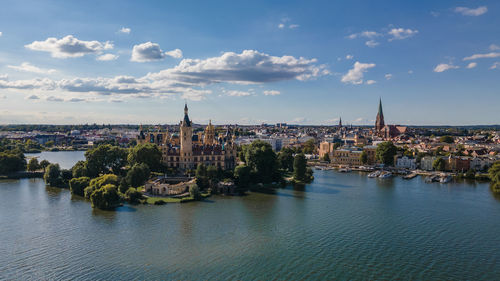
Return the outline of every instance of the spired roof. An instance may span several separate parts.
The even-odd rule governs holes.
[[[183,126],[190,127],[191,125],[191,121],[189,120],[188,111],[187,103],[186,102],[184,109],[184,113]]]

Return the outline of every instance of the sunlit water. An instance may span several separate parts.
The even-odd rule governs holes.
[[[69,191],[45,187],[41,180],[0,181],[0,279],[63,279],[68,280],[159,279],[182,280],[207,279],[268,280],[394,279],[407,280],[496,280],[500,279],[500,203],[491,194],[487,184],[454,183],[450,184],[425,184],[421,178],[405,181],[399,178],[384,180],[367,178],[365,174],[343,174],[330,171],[315,171],[315,182],[302,189],[280,189],[274,194],[253,194],[243,197],[214,196],[203,202],[157,206],[126,206],[114,211],[93,211],[89,203],[80,198],[72,198]]]

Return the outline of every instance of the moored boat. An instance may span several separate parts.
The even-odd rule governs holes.
[[[379,178],[385,179],[387,178],[391,178],[393,176],[391,172],[382,172],[379,176]]]
[[[373,172],[367,175],[369,176],[367,177],[374,178],[378,177],[381,173],[382,172],[378,170]]]

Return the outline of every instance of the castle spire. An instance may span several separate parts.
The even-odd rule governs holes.
[[[191,121],[189,120],[188,111],[187,103],[185,103],[184,112],[184,118],[182,124],[184,126],[190,127],[191,125]]]

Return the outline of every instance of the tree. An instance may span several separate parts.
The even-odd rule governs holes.
[[[394,156],[395,156],[397,152],[397,148],[392,142],[388,141],[380,143],[377,147],[376,152],[376,157],[378,161],[388,166],[392,166],[394,162]]]
[[[127,173],[126,177],[125,177],[128,184],[133,187],[138,187],[144,184],[149,178],[150,174],[150,170],[147,164],[143,163],[139,164],[135,164]]]
[[[491,182],[491,188],[494,193],[500,193],[500,162],[496,162],[489,168],[488,172]]]
[[[329,162],[327,163],[331,162],[331,160],[329,156],[329,153],[325,153],[322,159],[324,161]]]
[[[198,165],[195,173],[196,183],[200,190],[205,190],[209,188],[210,186],[209,180],[207,174],[207,169],[205,165],[201,163],[199,164]]]
[[[23,171],[26,169],[26,161],[24,155],[21,151],[17,150],[12,150],[8,151],[0,152],[0,174],[6,174],[14,172]]]
[[[132,166],[135,164],[140,164],[142,163],[147,164],[151,171],[160,171],[162,168],[161,157],[162,159],[162,153],[159,148],[156,144],[148,143],[140,144],[130,149],[127,157],[128,163]]]
[[[140,201],[143,197],[143,194],[139,191],[138,191],[134,188],[129,188],[125,193],[125,200],[132,204],[136,204],[140,202]]]
[[[218,177],[217,168],[214,166],[208,166],[207,169],[207,176],[209,183],[210,187],[214,190],[219,179]]]
[[[294,159],[294,163],[293,168],[294,166],[293,174],[293,178],[298,181],[306,181],[307,161],[304,154],[301,153],[296,155]]]
[[[69,185],[71,193],[75,195],[84,196],[84,189],[89,186],[90,180],[90,178],[88,177],[77,177],[79,178],[74,178],[69,181]]]
[[[92,207],[105,210],[112,209],[118,206],[121,202],[121,198],[118,192],[116,185],[108,184],[96,190],[94,190],[90,196],[90,199]]]
[[[366,151],[362,151],[361,155],[360,156],[360,160],[362,164],[367,164],[368,162],[368,155]]]
[[[63,179],[61,175],[61,170],[59,165],[57,164],[50,164],[46,169],[45,173],[44,174],[44,179],[46,184],[53,187],[61,187],[63,183]]]
[[[245,165],[240,165],[236,167],[234,171],[235,183],[238,187],[239,190],[244,192],[248,189],[251,181],[251,168]]]
[[[294,159],[293,154],[293,150],[287,147],[288,148],[283,148],[278,154],[278,161],[279,163],[281,168],[286,171],[293,171],[293,163]]]
[[[444,159],[440,157],[438,157],[433,163],[433,168],[437,171],[444,171],[445,169],[446,163]]]
[[[50,147],[54,146],[54,141],[47,141],[46,143],[45,141],[45,146],[48,147]]]
[[[439,140],[440,140],[440,142],[448,143],[452,144],[450,143],[454,143],[454,138],[451,136],[447,135],[445,136],[441,136]]]
[[[189,188],[189,192],[191,197],[195,200],[197,201],[201,200],[202,197],[201,196],[200,190],[197,185],[191,185]]]
[[[84,189],[84,196],[88,199],[90,199],[90,195],[96,190],[99,189],[105,185],[109,184],[117,186],[119,184],[119,180],[117,176],[113,174],[106,174],[99,177],[95,178],[91,180],[88,187]]]
[[[72,172],[72,176],[75,178],[88,176],[87,162],[85,161],[79,161],[71,168]]]
[[[39,162],[41,168],[45,171],[47,167],[51,164],[48,160],[42,160],[41,162],[40,160],[40,164]]]
[[[254,182],[263,183],[268,183],[279,180],[281,175],[278,170],[278,166],[276,153],[272,149],[271,145],[269,143],[258,140],[248,145],[243,148],[244,153],[244,157],[246,165],[249,166],[252,172]]]
[[[120,169],[125,166],[127,157],[127,153],[126,149],[121,148],[117,146],[113,146],[109,144],[104,144],[89,150],[85,154],[87,161],[87,165],[88,175],[91,177],[96,177],[100,174],[104,174],[112,172],[117,174],[121,174],[122,170]]]
[[[315,154],[317,149],[316,148],[315,139],[309,139],[304,143],[303,152],[305,154]]]
[[[38,158],[31,158],[29,162],[28,161],[27,169],[28,171],[33,172],[39,170],[41,168],[39,163],[37,159]]]

